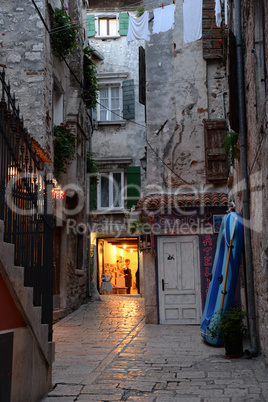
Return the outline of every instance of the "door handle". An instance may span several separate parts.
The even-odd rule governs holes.
[[[165,289],[165,283],[163,278],[162,280],[162,291],[166,290]]]

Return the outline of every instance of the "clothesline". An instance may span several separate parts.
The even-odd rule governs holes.
[[[158,7],[161,7],[163,9],[165,7],[166,7],[163,3]],[[176,0],[173,0],[173,4],[176,4]],[[147,9],[148,13],[150,11],[148,7]],[[126,13],[129,15],[129,12]],[[181,0],[183,1],[185,0]],[[153,1],[152,3],[154,3]]]
[[[152,34],[157,34],[173,29],[175,24],[175,16],[176,0],[173,0],[173,4],[167,5],[162,4],[160,7],[153,10],[154,17],[149,21],[149,8],[139,17],[135,18],[128,13],[129,17],[129,22],[127,38],[127,43],[137,40],[143,40],[150,41],[149,22],[153,19],[154,21]],[[184,43],[194,42],[202,37],[202,16],[203,0],[183,0],[183,16],[184,38]],[[221,12],[221,5],[220,0],[215,0],[215,15],[217,28],[220,27],[222,21]]]

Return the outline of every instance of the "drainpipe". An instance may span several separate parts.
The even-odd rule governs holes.
[[[242,46],[241,19],[241,0],[235,0],[235,31],[236,45],[237,67],[238,108],[239,118],[240,159],[241,175],[243,186],[242,192],[243,198],[243,215],[245,224],[244,227],[245,249],[245,257],[247,277],[248,307],[248,320],[250,340],[251,348],[245,351],[246,355],[250,357],[257,355],[257,342],[256,321],[255,306],[254,283],[254,278],[251,240],[250,217],[249,190],[249,180],[247,172],[247,143],[246,134],[247,136],[246,121],[245,96],[244,85],[243,57]]]
[[[88,226],[89,250],[88,249],[89,255],[88,274],[88,295],[90,298],[92,294],[91,291],[91,225],[92,221],[91,212],[91,195],[90,193],[89,195],[89,204],[88,209],[89,207],[88,213],[89,211],[88,220]],[[89,122],[89,145],[88,150],[91,154],[92,150],[92,144],[93,124],[92,117],[88,112],[87,114]],[[89,185],[89,190],[88,188],[89,194],[90,192],[90,187]]]

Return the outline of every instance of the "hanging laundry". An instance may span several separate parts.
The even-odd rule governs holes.
[[[127,38],[126,38],[128,45],[130,41],[138,40],[145,40],[150,41],[150,34],[148,26],[149,22],[149,12],[145,11],[142,16],[138,17],[140,18],[135,18],[131,16],[129,16],[129,24]]]
[[[189,43],[197,40],[202,37],[202,0],[184,0],[183,5],[183,11],[184,33],[184,43]]]
[[[215,0],[215,12],[216,22],[216,26],[219,27],[221,26],[222,19],[221,8],[221,4],[220,0]]]
[[[154,16],[153,34],[157,34],[161,32],[165,32],[169,30],[174,28],[175,14],[175,3],[170,5],[158,8],[153,10]]]

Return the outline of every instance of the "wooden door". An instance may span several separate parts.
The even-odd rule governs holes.
[[[199,255],[199,245],[197,236],[167,236],[158,238],[158,262],[159,278],[158,282],[159,292],[159,312],[160,324],[200,324],[201,318],[200,272]]]

